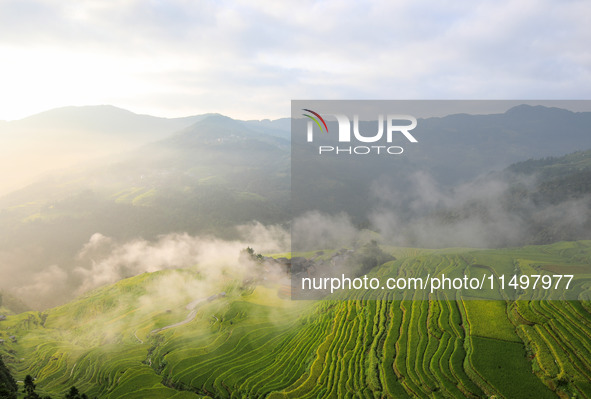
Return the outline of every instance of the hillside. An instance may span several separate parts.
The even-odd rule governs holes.
[[[534,244],[547,244],[564,240],[591,239],[591,150],[574,152],[563,156],[533,159],[513,164],[502,171],[491,173],[466,185],[452,189],[446,205],[432,208],[430,213],[418,222],[456,229],[471,223],[479,225],[481,229],[487,229],[486,240],[481,246],[500,247]]]
[[[30,310],[30,307],[21,300],[6,292],[0,291],[0,314],[15,314],[24,312]]]
[[[81,280],[75,269],[91,269],[92,261],[78,258],[95,233],[121,244],[136,240],[156,241],[167,234],[213,235],[227,239],[239,238],[236,227],[254,222],[289,228],[292,216],[308,210],[320,210],[332,215],[347,210],[355,226],[376,230],[387,244],[420,247],[505,247],[590,238],[588,152],[564,156],[562,151],[591,146],[583,129],[589,115],[550,108],[522,106],[498,115],[459,115],[421,120],[420,145],[405,157],[366,163],[353,162],[344,173],[337,164],[319,173],[313,162],[295,162],[297,174],[292,177],[289,120],[241,121],[215,114],[179,120],[173,123],[190,123],[163,139],[105,158],[100,158],[49,176],[0,198],[0,261],[7,266],[0,285],[36,309],[44,309],[72,299]],[[165,126],[174,120],[153,121],[153,117],[135,115],[122,110],[100,107],[99,115],[114,113],[114,122],[96,123],[95,135],[110,136],[109,129],[128,129],[131,122],[115,122],[144,120]],[[65,126],[92,125],[96,117],[84,122],[92,108],[79,110],[82,116],[60,122]],[[35,117],[45,121],[73,110],[66,109]],[[521,162],[537,154],[543,155],[542,161],[531,160],[502,171],[516,160]],[[569,129],[562,135],[554,135],[555,120]],[[548,170],[555,159],[557,172],[532,175],[535,170]],[[442,132],[449,132],[449,141],[442,140]],[[468,156],[475,151],[485,155],[477,157]],[[145,269],[122,274],[129,277]]]
[[[293,140],[292,189],[295,215],[311,210],[332,214],[345,212],[359,225],[376,227],[381,221],[388,220],[388,225],[403,224],[398,230],[415,229],[425,214],[440,210],[464,208],[474,199],[479,201],[478,194],[500,201],[498,197],[499,184],[506,185],[508,181],[491,182],[489,175],[498,173],[513,164],[527,160],[562,156],[566,154],[591,148],[591,137],[588,133],[591,117],[591,112],[573,112],[562,109],[539,106],[520,105],[498,114],[482,115],[456,114],[443,117],[419,119],[413,134],[419,142],[403,144],[404,154],[393,156],[371,154],[360,156],[337,156],[331,153],[319,157],[317,146],[306,142],[306,135],[295,135]],[[505,232],[500,232],[494,237],[483,237],[461,244],[463,239],[470,240],[470,234],[447,241],[442,231],[468,229],[475,224],[482,224],[480,220],[470,220],[458,229],[442,227],[431,218],[418,231],[410,234],[420,239],[409,237],[396,238],[396,244],[415,246],[492,246],[523,245],[526,240],[504,240]],[[363,132],[376,131],[375,123],[361,121],[358,128]],[[336,145],[329,135],[317,137],[318,145]],[[488,203],[486,208],[492,211],[489,219],[508,217],[504,209],[502,215],[497,215]],[[557,236],[553,239],[548,237],[534,242],[545,243],[571,238]],[[334,132],[337,128],[336,123],[328,120],[328,129]],[[436,235],[429,237],[430,224],[435,224]],[[484,185],[480,182],[493,183]]]
[[[289,141],[284,130],[270,122],[242,122],[218,115],[209,115],[166,138],[120,155],[59,173],[0,198],[0,259],[14,269],[37,274],[54,264],[68,275],[57,283],[64,287],[59,290],[34,290],[34,298],[24,299],[37,309],[55,305],[72,298],[70,289],[75,289],[79,283],[71,271],[81,265],[77,255],[97,232],[118,242],[137,239],[156,240],[162,235],[180,233],[207,235],[212,234],[227,238],[237,238],[236,226],[257,221],[267,224],[285,223],[289,217],[290,178],[289,161]],[[3,284],[6,289],[30,284],[30,279],[13,272],[11,279],[15,284]]]
[[[156,235],[176,231],[196,232],[204,229],[219,232],[218,223],[230,226],[248,220],[257,219],[263,222],[271,222],[279,216],[257,215],[231,217],[225,213],[236,206],[223,204],[223,200],[251,201],[255,207],[258,200],[267,202],[264,207],[283,206],[289,194],[289,140],[281,130],[273,130],[264,124],[259,128],[256,124],[233,120],[219,115],[207,115],[197,122],[163,139],[131,151],[62,172],[0,198],[0,208],[5,210],[4,216],[12,217],[7,224],[13,226],[23,221],[59,223],[66,218],[97,222],[104,217],[115,219],[129,212],[127,226],[132,219],[143,219],[156,213],[163,216],[157,221],[149,221],[130,232],[120,225],[110,226],[117,236]],[[197,217],[210,216],[211,211],[224,214],[223,220],[189,224],[185,226],[170,226],[191,214]],[[195,204],[206,206],[204,210],[195,210]],[[171,215],[164,215],[166,208],[176,213]],[[216,203],[215,208],[207,207],[207,202]],[[284,214],[280,220],[287,220]],[[246,215],[250,210],[244,209]]]
[[[142,274],[99,289],[65,305],[43,312],[26,312],[0,322],[0,334],[5,341],[0,350],[5,361],[20,380],[27,372],[37,377],[38,391],[58,397],[74,383],[80,390],[98,398],[227,397],[343,397],[361,394],[367,397],[491,397],[518,398],[591,397],[591,346],[591,315],[588,301],[481,301],[473,298],[417,293],[396,301],[355,300],[310,302],[281,299],[281,287],[265,279],[250,283],[228,280],[217,288],[199,286],[200,276],[194,269]],[[566,271],[583,264],[587,269],[578,276],[580,282],[588,281],[591,256],[591,241],[498,250],[425,250],[405,248],[387,248],[398,259],[375,269],[374,274],[400,276],[421,268],[445,270],[451,265],[469,274],[488,266],[500,272],[513,270],[516,260],[523,267],[546,259],[548,269]],[[188,319],[188,323],[160,331],[153,331]],[[13,334],[18,342],[6,339]]]
[[[0,195],[6,194],[32,183],[51,172],[76,165],[98,157],[104,157],[114,153],[131,150],[140,145],[165,138],[174,132],[195,123],[204,116],[196,116],[181,118],[161,118],[152,116],[135,114],[129,111],[106,105],[99,106],[65,107],[50,110],[19,120],[0,123],[0,170],[4,176],[0,186]]]
[[[328,169],[316,168],[314,163],[293,162],[288,121],[239,121],[216,114],[202,116],[154,141],[56,173],[0,198],[0,257],[3,294],[0,312],[0,355],[18,382],[32,374],[40,394],[61,397],[73,385],[90,397],[108,398],[217,397],[415,397],[450,398],[591,397],[591,311],[589,287],[591,255],[591,240],[591,151],[563,154],[591,147],[586,129],[589,114],[526,106],[497,115],[459,115],[421,120],[420,145],[405,158],[352,163],[343,171],[335,161]],[[499,275],[521,281],[528,276],[574,275],[570,291],[519,286],[502,291],[410,290],[355,292],[344,301],[338,293],[323,302],[291,301],[286,269],[311,277],[319,263],[338,265],[334,260],[351,252],[356,273],[382,278],[409,278],[441,274],[484,281]],[[239,252],[250,245],[265,253],[285,251],[294,231],[300,231],[315,251],[286,257],[287,263],[240,259]],[[120,110],[104,109],[124,119],[137,117]],[[97,136],[108,136],[107,128],[97,122]],[[555,135],[557,124],[567,128],[563,135]],[[307,172],[295,177],[293,164]],[[292,208],[293,198],[305,199]],[[274,249],[262,250],[253,241]],[[326,211],[302,215],[305,210]]]

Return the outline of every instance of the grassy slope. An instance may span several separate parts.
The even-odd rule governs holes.
[[[199,279],[193,271],[187,270],[143,274],[94,291],[75,301],[44,313],[30,312],[15,315],[0,323],[0,336],[7,341],[0,350],[20,381],[28,372],[36,377],[39,390],[57,397],[73,384],[85,392],[102,398],[223,397],[255,397],[290,398],[313,397],[481,397],[492,395],[509,398],[522,397],[591,397],[591,315],[585,302],[482,301],[416,293],[398,301],[353,300],[345,302],[326,301],[315,303],[282,300],[277,295],[277,287],[270,286],[244,291],[231,286],[226,288],[229,295],[200,305],[195,319],[190,323],[154,334],[149,331],[183,320],[189,312],[183,306],[204,293],[179,290],[175,295],[164,295],[155,289],[167,281],[187,281]],[[550,262],[553,268],[590,263],[591,242],[575,242],[505,250],[460,250],[448,251],[397,250],[398,261],[385,265],[375,273],[406,273],[409,267],[450,271],[453,265],[463,264],[467,273],[474,273],[482,266],[493,266],[509,274],[517,263],[524,266]],[[9,342],[9,335],[18,336],[18,343]]]

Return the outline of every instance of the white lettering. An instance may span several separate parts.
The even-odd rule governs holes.
[[[417,120],[413,116],[407,115],[388,115],[387,126],[387,140],[390,144],[392,141],[392,132],[400,132],[411,142],[415,143],[418,141],[407,131],[414,129],[417,125]],[[393,123],[394,120],[406,120],[411,122],[411,125],[399,126],[394,126]]]

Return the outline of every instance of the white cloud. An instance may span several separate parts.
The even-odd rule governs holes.
[[[195,267],[211,284],[221,279],[222,274],[229,273],[236,278],[249,271],[247,266],[239,261],[241,251],[250,246],[263,253],[277,253],[289,251],[289,233],[279,226],[265,226],[257,222],[236,227],[240,240],[228,241],[211,236],[203,237],[191,236],[187,234],[170,234],[161,236],[155,241],[137,239],[121,243],[96,232],[78,253],[79,266],[74,269],[74,273],[79,280],[77,293],[80,294],[96,287],[113,283],[124,278],[146,272],[153,272],[165,269]]]
[[[13,0],[0,3],[0,62],[3,72],[0,76],[0,119],[13,119],[56,106],[109,103],[143,113],[176,116],[206,112],[219,112],[240,118],[287,117],[291,98],[587,98],[591,88],[591,53],[587,50],[591,35],[584,1],[421,2],[409,1],[315,1],[281,2],[145,1],[133,0],[110,2],[91,0],[68,2],[53,0]]]

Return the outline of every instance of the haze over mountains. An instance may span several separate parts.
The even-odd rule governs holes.
[[[181,131],[209,129],[211,138],[229,129],[232,122],[234,131],[256,131],[259,139],[266,135],[290,140],[288,118],[272,121],[233,121],[229,118],[213,114],[197,115],[180,118],[163,118],[138,114],[108,105],[99,106],[67,107],[50,110],[16,121],[0,121],[0,169],[4,176],[0,184],[0,195],[19,189],[52,171],[94,160],[113,154],[123,154],[140,146],[170,137]],[[421,164],[441,182],[452,183],[460,179],[469,179],[488,170],[499,170],[512,163],[531,158],[561,155],[578,150],[591,148],[591,135],[587,134],[591,116],[588,112],[573,112],[562,109],[523,105],[511,109],[504,114],[482,115],[457,114],[441,118],[420,119],[416,131],[421,144],[405,150],[413,152],[404,160],[408,165]],[[462,162],[449,162],[450,157]],[[204,119],[209,119],[205,124],[198,124]]]
[[[69,118],[57,119],[50,132],[60,132],[59,127],[82,126],[81,137],[88,137],[88,143],[99,142],[103,149],[117,152],[90,160],[89,152],[84,154],[84,162],[49,174],[33,183],[0,198],[0,262],[3,272],[12,277],[3,279],[4,287],[10,287],[36,307],[56,304],[76,294],[76,289],[95,277],[84,272],[115,248],[116,244],[134,240],[157,240],[159,236],[171,233],[215,234],[236,238],[241,234],[235,227],[258,219],[270,224],[285,221],[289,212],[289,130],[289,121],[242,122],[219,115],[204,115],[174,121],[136,115],[109,107],[93,107],[88,109],[58,110],[55,114],[68,114]],[[106,237],[90,257],[79,256],[83,248],[91,242],[91,237]],[[119,266],[114,278],[122,278],[143,271],[144,264],[136,270],[128,264]],[[161,240],[164,252],[182,242],[182,237]],[[101,122],[107,112],[122,117],[112,122]],[[57,158],[66,157],[70,147],[51,155]],[[135,146],[132,150],[123,151],[120,136],[125,136],[125,146]],[[93,114],[86,124],[80,113]],[[47,121],[52,118],[44,115],[35,119]],[[102,244],[110,240],[116,242],[111,246]],[[150,130],[145,127],[153,122],[157,123]],[[195,262],[184,257],[182,262]]]
[[[307,144],[302,136],[302,142],[293,142],[301,159],[294,161],[294,186],[298,190],[309,190],[310,194],[301,197],[314,196],[319,207],[326,212],[335,212],[334,205],[320,200],[335,194],[335,188],[306,177],[317,175],[316,170],[323,170],[321,179],[340,181],[344,191],[338,195],[350,197],[349,205],[343,210],[361,220],[365,215],[360,214],[358,204],[363,203],[374,181],[401,193],[411,188],[417,172],[427,176],[444,189],[466,182],[493,171],[500,171],[513,163],[535,158],[564,155],[572,152],[591,148],[591,112],[573,112],[562,109],[538,106],[520,105],[500,114],[482,115],[457,114],[439,118],[419,119],[413,134],[419,142],[404,144],[404,154],[397,156],[368,156],[361,160],[344,157],[319,157],[313,152],[299,149]],[[359,129],[363,132],[376,132],[376,127],[370,122],[362,122]],[[329,131],[336,130],[336,123],[329,123]],[[303,207],[296,203],[296,208]]]
[[[588,228],[588,191],[585,187],[564,198],[555,197],[560,187],[551,173],[536,181],[538,167],[515,180],[508,175],[490,174],[527,159],[554,156],[591,148],[591,113],[577,113],[553,108],[521,106],[496,115],[458,115],[420,120],[415,134],[420,143],[406,148],[403,157],[384,158],[353,173],[310,171],[304,184],[296,184],[297,193],[308,199],[294,215],[291,205],[292,188],[290,119],[271,121],[240,121],[216,114],[170,119],[139,115],[108,106],[57,109],[15,122],[0,123],[2,150],[14,163],[2,161],[3,176],[7,176],[5,188],[43,173],[45,177],[0,197],[0,265],[4,274],[1,286],[38,309],[61,303],[80,293],[77,289],[93,279],[103,266],[110,265],[114,280],[153,269],[186,266],[195,260],[154,255],[153,263],[141,262],[142,253],[171,253],[195,244],[194,237],[214,235],[228,240],[242,240],[257,229],[257,236],[283,236],[293,217],[306,210],[317,209],[332,217],[345,210],[352,218],[351,229],[366,227],[381,233],[383,238],[399,245],[444,246],[459,244],[489,247],[579,238]],[[566,175],[587,173],[589,153],[578,157],[550,161],[565,164]],[[554,224],[557,228],[548,230],[547,224],[555,223],[563,209],[576,209],[576,229]],[[516,183],[523,189],[521,197],[511,197]],[[351,196],[338,194],[334,187],[344,187]],[[115,261],[110,257],[114,253],[123,255]],[[306,234],[312,235],[314,226],[307,227]],[[370,204],[362,213],[359,204]]]
[[[0,185],[0,195],[22,187],[50,171],[71,166],[84,161],[114,153],[127,151],[140,145],[161,139],[182,128],[191,125],[206,115],[170,119],[138,114],[108,105],[99,106],[65,107],[46,111],[20,120],[0,122],[0,171],[4,172]]]

